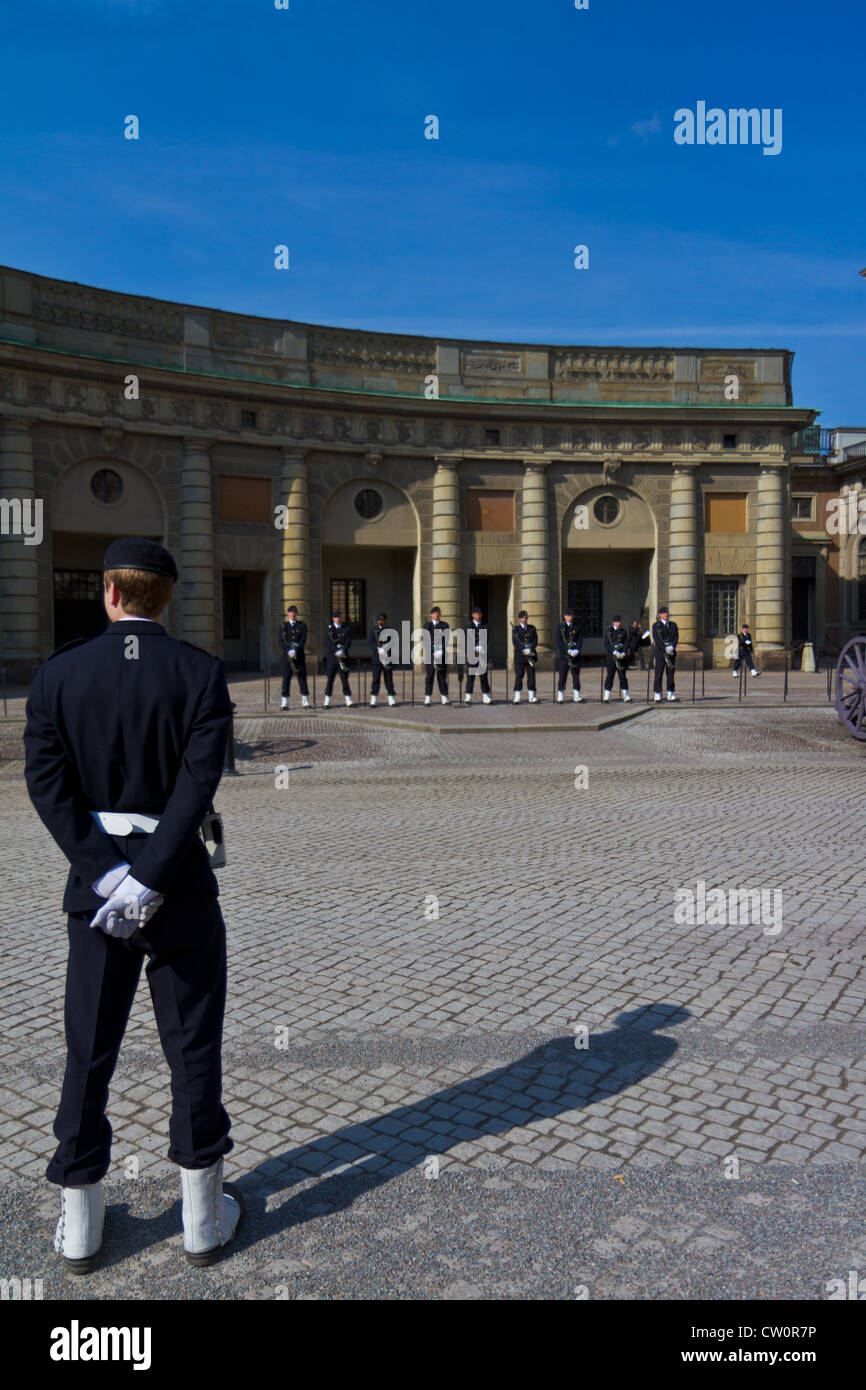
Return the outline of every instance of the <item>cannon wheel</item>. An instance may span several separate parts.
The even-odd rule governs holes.
[[[851,736],[859,740],[866,740],[866,635],[860,635],[849,640],[841,651],[836,668],[835,703],[839,718]]]

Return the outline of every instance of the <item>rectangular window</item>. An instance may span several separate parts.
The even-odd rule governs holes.
[[[722,442],[724,449],[736,449],[737,445],[737,434],[723,434]]]
[[[602,581],[569,580],[568,585],[568,602],[585,637],[598,637],[602,635]]]
[[[791,511],[792,519],[799,520],[814,520],[814,515],[815,499],[814,495],[792,495],[791,504],[792,509]]]
[[[241,636],[241,605],[243,581],[241,576],[224,576],[222,580],[223,636],[227,640],[238,640]]]
[[[245,410],[241,409],[241,428],[256,428],[257,415],[255,410]]]
[[[327,615],[330,622],[331,613],[337,610],[341,611],[351,628],[354,637],[366,637],[366,608],[365,579],[332,579],[330,584],[331,600],[331,612]]]
[[[56,600],[80,602],[101,602],[103,590],[102,575],[101,571],[65,570],[55,569],[54,574],[54,596]]]
[[[515,495],[513,491],[499,490],[486,490],[470,488],[467,491],[467,529],[474,531],[503,532],[513,532],[515,528]]]
[[[705,530],[709,533],[747,533],[747,494],[733,493],[707,493],[705,497]]]
[[[271,503],[271,482],[270,478],[239,477],[220,475],[218,479],[218,516],[220,521],[272,524],[274,520]]]
[[[707,580],[707,636],[719,638],[737,633],[738,627],[739,580]]]
[[[793,555],[791,562],[791,573],[793,578],[812,580],[816,578],[816,556],[803,556]]]

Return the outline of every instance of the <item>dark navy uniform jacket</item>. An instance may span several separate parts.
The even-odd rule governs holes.
[[[582,648],[582,632],[578,623],[574,622],[570,625],[561,620],[556,632],[557,648],[557,655],[563,661],[567,660],[567,650],[569,646],[576,647],[579,655]]]
[[[652,628],[652,636],[655,650],[663,654],[666,644],[672,644],[676,647],[679,637],[677,624],[670,619],[665,623],[657,619]]]
[[[630,652],[629,635],[622,626],[616,629],[611,624],[604,633],[604,646],[607,653],[612,656],[615,649],[622,649],[627,657]]]
[[[348,623],[343,623],[338,629],[332,621],[325,630],[325,642],[326,654],[335,659],[337,647],[343,647],[344,656],[348,656],[352,638],[351,628]]]
[[[279,635],[280,644],[283,651],[287,653],[290,648],[294,648],[303,656],[307,635],[307,626],[302,620],[296,620],[292,623],[287,621],[281,624]]]
[[[512,636],[513,645],[517,654],[522,655],[523,646],[530,646],[534,655],[538,642],[538,636],[536,627],[528,622],[524,628],[518,623],[513,627]]]
[[[38,814],[71,864],[62,909],[68,913],[95,910],[104,900],[90,887],[101,875],[125,859],[140,883],[161,893],[219,893],[198,828],[220,782],[232,710],[221,660],[203,650],[169,636],[160,624],[141,620],[112,622],[100,636],[71,643],[57,651],[38,669],[26,707],[25,774],[29,794]],[[162,817],[154,833],[116,842],[95,822],[90,810],[143,813]],[[138,658],[125,655],[130,637],[138,638]]]

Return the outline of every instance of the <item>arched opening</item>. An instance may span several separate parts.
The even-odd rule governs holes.
[[[107,545],[121,536],[143,536],[165,542],[165,517],[161,498],[153,482],[138,468],[123,460],[102,457],[79,460],[60,477],[50,500],[53,527],[51,532],[54,642],[56,647],[75,638],[95,635],[104,629],[107,622],[102,601],[102,562]]]
[[[656,523],[648,504],[632,490],[620,485],[604,484],[592,487],[576,498],[566,512],[563,525],[560,610],[567,605],[575,612],[584,633],[584,652],[589,655],[602,653],[604,631],[614,612],[619,612],[626,627],[634,618],[646,625],[656,604]]]
[[[418,567],[419,547],[418,520],[413,506],[402,490],[380,478],[366,476],[341,485],[326,503],[322,521],[322,612],[326,623],[335,605],[347,615],[357,644],[364,643],[379,611],[386,612],[389,626],[399,628],[403,620],[413,625],[418,611]]]

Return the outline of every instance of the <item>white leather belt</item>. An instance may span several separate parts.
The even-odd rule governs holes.
[[[93,811],[92,814],[103,830],[109,835],[124,837],[129,835],[136,831],[147,833],[152,833],[158,824],[160,818],[139,813],[121,813],[115,812]]]

